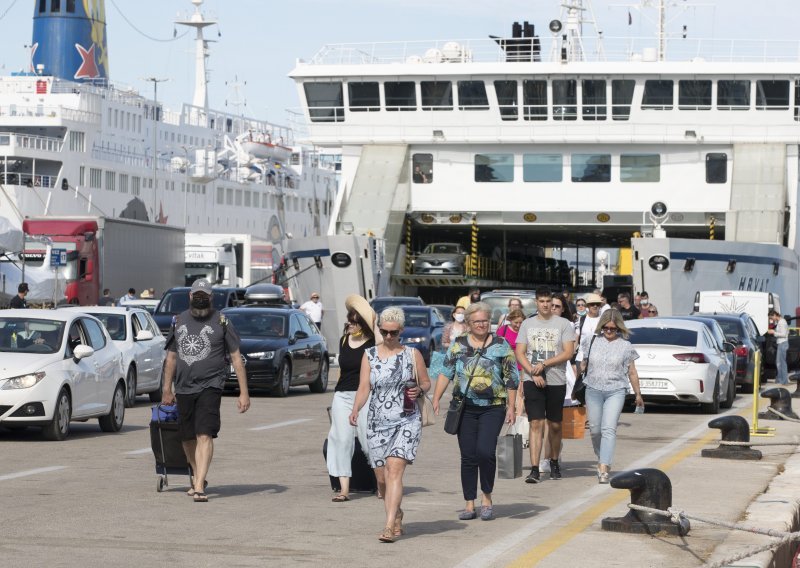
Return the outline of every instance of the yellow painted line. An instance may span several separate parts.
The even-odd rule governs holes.
[[[630,493],[626,491],[618,491],[585,511],[564,527],[558,529],[558,534],[531,549],[508,564],[508,568],[529,568],[536,565],[546,557],[565,544],[595,522],[596,518],[610,508],[615,506],[629,498]],[[694,443],[654,466],[663,471],[667,471],[685,459],[696,453],[718,436],[717,430],[712,430]]]

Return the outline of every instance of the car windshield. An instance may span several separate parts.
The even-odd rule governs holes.
[[[175,315],[189,309],[189,295],[188,290],[176,290],[171,292],[167,292],[158,307],[156,314]],[[226,307],[227,293],[221,290],[212,290],[212,304],[215,309],[220,310]]]
[[[422,254],[457,254],[461,252],[460,245],[453,243],[434,243],[426,246]]]
[[[697,343],[697,332],[692,330],[676,328],[652,327],[638,327],[630,329],[630,337],[629,341],[633,344],[650,344],[673,345],[688,347],[695,347]]]
[[[0,318],[0,352],[55,353],[60,349],[65,323],[61,321],[27,318]]]
[[[741,334],[739,323],[735,321],[727,321],[717,320],[726,336],[738,338]]]
[[[100,320],[108,332],[112,340],[119,341],[123,341],[127,339],[126,320],[125,316],[120,314],[98,313],[87,312],[91,315]]]
[[[508,305],[509,299],[517,296],[507,296],[497,296],[481,297],[481,302],[488,304],[492,308],[491,317],[491,324],[496,326],[503,315],[508,313]],[[519,297],[522,303],[523,311],[527,317],[536,312],[536,302],[534,297]]]
[[[429,327],[429,315],[428,311],[416,310],[408,309],[404,308],[405,322],[405,327]]]
[[[226,313],[226,315],[233,324],[240,336],[245,337],[257,337],[284,338],[288,337],[288,332],[287,317],[281,314],[247,313],[238,312],[234,313]]]

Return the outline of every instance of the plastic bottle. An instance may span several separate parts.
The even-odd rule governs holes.
[[[644,406],[636,406],[635,409],[635,414],[643,414],[644,412]]]
[[[406,381],[404,392],[403,409],[404,414],[413,414],[416,410],[416,400],[409,395],[409,390],[414,388],[418,385],[415,380],[411,379],[411,380]]]

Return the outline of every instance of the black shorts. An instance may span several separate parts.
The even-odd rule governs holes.
[[[537,387],[533,381],[525,381],[523,384],[523,389],[525,408],[529,420],[546,419],[552,422],[560,423],[563,419],[563,407],[566,394],[566,385],[547,385],[543,388]]]
[[[195,440],[198,435],[208,435],[216,439],[221,425],[220,413],[222,389],[206,389],[199,393],[193,394],[176,394],[178,410],[179,433],[183,441]]]

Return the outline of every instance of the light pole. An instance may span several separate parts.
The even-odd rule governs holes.
[[[156,219],[157,193],[157,188],[158,184],[157,179],[157,162],[158,158],[157,147],[157,129],[159,114],[158,110],[157,87],[158,83],[168,81],[169,79],[161,79],[154,77],[148,77],[145,80],[153,83],[154,89],[153,127],[153,209],[152,207],[154,223]]]
[[[190,164],[188,156],[190,149],[182,145],[181,148],[183,149],[185,156],[185,171],[184,194],[184,227],[186,231],[188,228],[188,211],[187,206],[189,187],[189,172]]]

